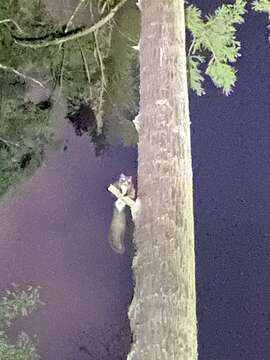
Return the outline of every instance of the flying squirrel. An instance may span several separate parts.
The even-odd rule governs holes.
[[[132,181],[132,176],[126,176],[125,174],[121,173],[118,180],[112,185],[107,189],[110,191],[118,198],[115,202],[114,206],[112,219],[110,227],[109,237],[109,241],[111,246],[113,250],[119,254],[123,254],[125,250],[124,239],[126,227],[126,205],[130,206],[133,222],[138,211],[140,204],[138,197],[134,202],[135,196],[135,189],[134,185]]]

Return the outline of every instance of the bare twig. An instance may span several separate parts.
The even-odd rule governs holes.
[[[62,54],[60,67],[59,86],[59,90],[56,99],[56,103],[57,103],[61,95],[63,84],[64,63],[65,53],[64,42],[59,45],[59,51],[62,51]],[[81,0],[77,5],[74,11],[69,19],[65,28],[64,33],[67,34],[69,29],[71,26],[74,18],[76,14],[79,10],[82,5],[86,0]]]
[[[61,96],[63,84],[63,78],[64,68],[65,52],[64,45],[63,48],[59,49],[63,52],[62,53],[60,67],[59,84],[59,88],[57,96],[55,101],[56,101],[57,104]]]
[[[103,127],[102,110],[104,99],[104,92],[106,91],[107,83],[105,73],[105,67],[103,62],[103,58],[100,50],[98,38],[98,30],[97,30],[93,32],[93,35],[95,43],[95,48],[96,50],[94,54],[97,62],[100,68],[101,74],[101,87],[99,95],[99,102],[98,106],[96,119],[97,123],[97,129],[99,133]],[[89,4],[90,5],[89,9],[92,20],[94,19],[92,4],[92,0],[91,0]]]
[[[33,49],[51,46],[59,45],[68,41],[74,40],[90,34],[99,29],[112,19],[115,15],[123,6],[127,0],[121,0],[110,12],[110,13],[105,16],[96,23],[89,28],[83,29],[76,32],[67,33],[55,38],[50,40],[38,38],[33,40],[33,39],[18,38],[13,35],[15,41],[18,45],[26,47],[35,48]]]
[[[11,67],[3,65],[4,64],[0,64],[0,68],[7,71],[12,72],[19,76],[23,78],[31,81],[35,83],[40,86],[40,87],[45,88],[45,87],[42,82],[39,81],[27,75],[26,75]]]
[[[95,31],[94,33],[94,37],[96,48],[97,57],[98,61],[97,61],[100,67],[101,72],[101,76],[102,86],[106,88],[107,84],[106,78],[105,75],[105,67],[103,62],[103,58],[100,50],[98,38],[98,31]]]
[[[85,72],[89,87],[89,98],[92,99],[92,94],[91,81],[89,69],[87,61],[85,56],[81,45],[80,46],[80,50],[82,58],[84,65]]]
[[[138,40],[136,41],[125,34],[119,29],[119,26],[116,26],[116,30],[126,39],[131,42],[135,44],[138,44]]]
[[[102,15],[103,14],[105,10],[108,5],[106,0],[105,0],[103,4],[104,5],[101,5],[101,1],[98,2],[98,5],[99,11]]]
[[[69,27],[72,25],[73,20],[75,16],[79,10],[80,8],[86,0],[80,0],[80,1],[77,5],[68,22],[66,26],[65,33],[68,32]]]
[[[102,128],[103,124],[102,117],[102,110],[104,99],[104,93],[106,89],[107,83],[105,75],[105,69],[101,52],[100,51],[98,39],[98,34],[97,36],[98,31],[94,31],[94,38],[96,47],[97,61],[99,65],[101,73],[101,87],[99,95],[98,113],[97,120],[97,128],[99,132]]]
[[[9,19],[4,19],[0,20],[0,24],[4,24],[11,23],[16,27],[19,32],[23,34],[24,33],[25,33],[15,20],[11,19],[7,18]]]
[[[1,137],[0,138],[0,142],[2,142],[9,146],[12,145],[13,146],[20,147],[20,145],[11,141],[5,139]]]

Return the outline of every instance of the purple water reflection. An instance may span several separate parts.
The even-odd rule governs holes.
[[[1,289],[9,288],[12,281],[20,285],[41,285],[41,298],[47,303],[44,307],[28,318],[17,322],[16,327],[30,334],[37,333],[39,340],[39,352],[45,360],[120,359],[122,354],[127,353],[130,340],[128,331],[127,308],[132,296],[132,280],[131,267],[132,247],[128,246],[125,256],[119,256],[112,251],[107,240],[107,236],[113,203],[112,197],[106,190],[107,186],[123,171],[134,175],[136,171],[136,150],[126,148],[116,148],[108,158],[96,159],[87,136],[77,137],[70,125],[66,125],[63,136],[69,139],[68,151],[51,154],[46,163],[29,182],[24,185],[18,194],[0,209],[0,232],[1,248],[0,255]]]

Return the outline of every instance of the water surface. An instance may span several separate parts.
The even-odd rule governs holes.
[[[120,355],[127,353],[130,340],[129,327],[127,319],[127,308],[132,296],[131,260],[132,248],[128,244],[126,254],[122,256],[115,254],[108,244],[107,237],[113,203],[113,199],[105,188],[123,171],[134,174],[136,170],[136,153],[134,149],[119,148],[112,150],[111,155],[101,159],[97,159],[87,136],[77,137],[71,125],[66,124],[61,135],[69,140],[68,151],[52,153],[42,167],[30,181],[23,185],[19,192],[0,209],[0,232],[1,246],[0,257],[1,289],[8,288],[12,282],[22,285],[41,285],[41,298],[47,304],[25,320],[17,322],[18,329],[24,328],[29,334],[37,333],[39,340],[39,353],[45,360],[88,359],[92,357],[86,352],[94,352],[97,359],[125,359]]]

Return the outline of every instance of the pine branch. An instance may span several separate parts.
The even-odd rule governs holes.
[[[252,6],[255,11],[262,12],[267,12],[270,16],[270,1],[268,0],[255,0],[257,1],[253,1]]]
[[[190,86],[199,96],[204,93],[202,85],[204,79],[200,67],[201,59],[205,59],[206,51],[210,56],[205,73],[210,76],[216,87],[222,88],[224,93],[227,95],[231,92],[236,80],[236,71],[230,64],[236,61],[239,56],[240,42],[236,40],[236,25],[244,22],[246,0],[236,0],[234,4],[222,5],[215,11],[214,15],[210,15],[203,18],[201,10],[192,5],[187,8],[186,15],[186,25],[192,36],[192,42],[188,53],[189,59],[189,68]]]
[[[202,72],[199,67],[202,62],[204,62],[204,58],[200,56],[193,55],[189,55],[187,59],[188,59],[188,63],[187,61],[188,66],[189,74],[188,72],[190,86],[193,91],[195,91],[198,96],[205,94],[205,92],[202,86],[203,81],[204,79],[202,75]]]

